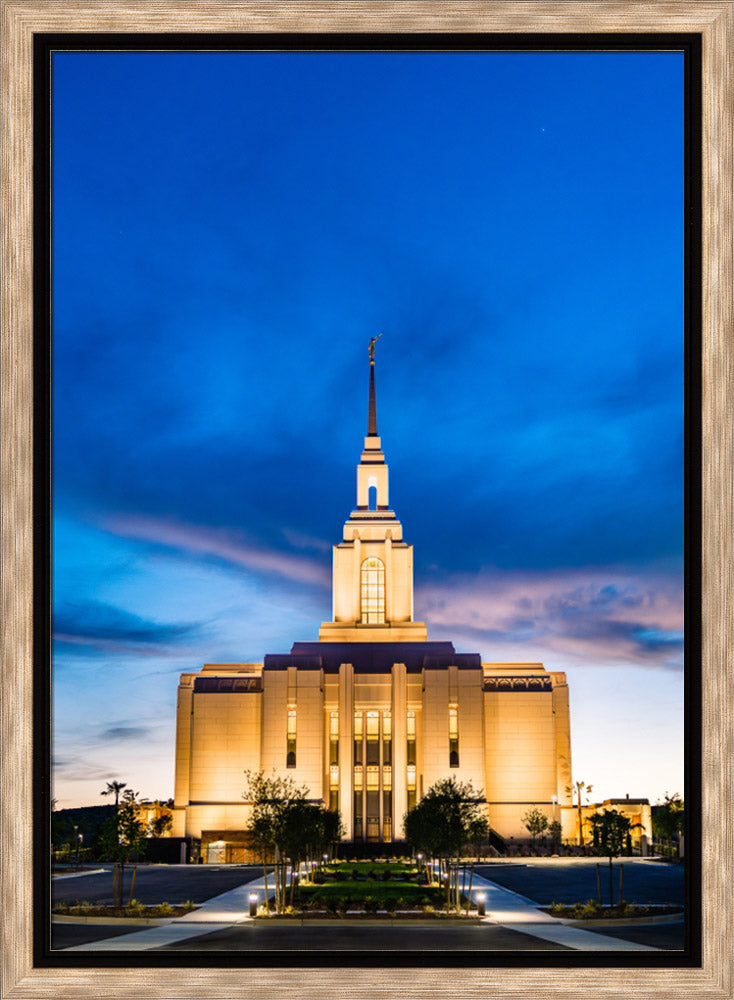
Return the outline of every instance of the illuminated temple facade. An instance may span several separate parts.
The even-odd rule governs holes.
[[[491,827],[504,837],[527,838],[521,817],[534,806],[562,822],[564,836],[573,835],[575,818],[570,807],[571,763],[568,687],[564,673],[546,671],[541,663],[482,663],[479,653],[457,653],[450,641],[428,641],[425,623],[413,619],[413,548],[403,540],[403,527],[389,503],[388,468],[376,428],[374,340],[370,352],[368,430],[357,471],[356,505],[345,522],[341,539],[333,548],[333,618],[320,626],[318,641],[295,643],[289,653],[266,655],[262,664],[206,664],[199,673],[182,674],[178,692],[173,836],[200,838],[205,857],[232,860],[236,855],[206,854],[207,845],[244,845],[250,807],[244,800],[245,770],[288,776],[308,788],[310,797],[340,811],[347,841],[390,844],[403,838],[403,816],[436,781],[452,776],[469,782],[486,796]]]

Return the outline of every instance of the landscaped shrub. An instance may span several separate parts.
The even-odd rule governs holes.
[[[376,913],[378,909],[378,901],[375,897],[367,896],[364,901],[364,908],[367,913]]]
[[[189,912],[195,908],[195,903],[191,899],[187,899],[182,905],[183,909]]]
[[[170,916],[174,912],[172,906],[168,902],[164,901],[159,904],[155,907],[155,916],[160,917],[165,917]]]

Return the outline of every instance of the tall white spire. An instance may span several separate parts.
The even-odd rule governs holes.
[[[370,374],[368,430],[357,471],[357,504],[344,525],[342,541],[333,548],[333,621],[321,623],[319,641],[359,642],[366,641],[426,641],[425,623],[413,621],[413,549],[404,542],[402,525],[389,506],[388,468],[377,431],[374,351],[376,337],[370,340]]]

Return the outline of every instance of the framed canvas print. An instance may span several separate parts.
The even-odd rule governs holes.
[[[731,42],[731,4],[108,4],[3,3],[5,126],[3,357],[4,453],[4,803],[7,994],[225,996],[234,988],[297,995],[407,995],[627,992],[730,996],[728,864],[730,697],[724,672],[731,628],[730,338],[731,105],[724,53]]]

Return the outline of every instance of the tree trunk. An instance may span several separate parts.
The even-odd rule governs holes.
[[[270,909],[268,887],[268,877],[267,866],[264,854],[263,859],[264,887],[265,903],[266,907],[266,911],[269,916],[270,913]]]
[[[124,860],[119,863],[118,901],[117,899],[116,904],[121,911],[123,907],[124,885]]]
[[[133,868],[131,882],[129,901],[128,905],[130,905],[133,899],[134,887],[135,880],[137,868],[137,863]]]
[[[609,883],[610,907],[613,907],[614,903],[613,896],[613,865],[612,858],[610,855],[609,862]]]
[[[473,882],[474,864],[472,863],[470,867],[470,873],[468,893],[467,892],[466,913],[468,917],[469,911],[471,903],[471,894]]]
[[[624,866],[622,862],[620,865],[619,892],[619,906],[621,907],[623,899],[623,878]]]

